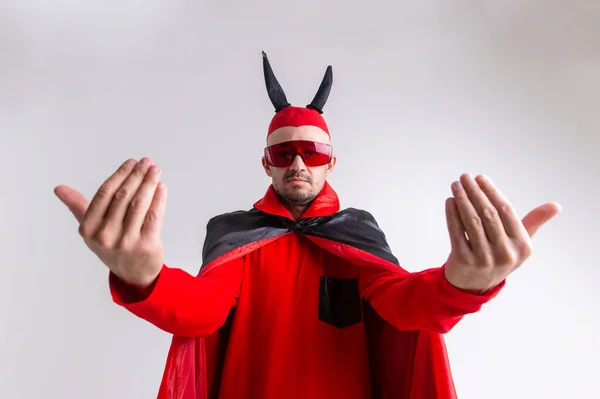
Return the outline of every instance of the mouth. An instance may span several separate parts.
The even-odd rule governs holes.
[[[308,182],[307,180],[300,178],[292,178],[288,179],[288,182]]]

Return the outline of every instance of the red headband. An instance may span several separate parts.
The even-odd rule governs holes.
[[[273,72],[265,52],[263,50],[263,64],[264,76],[268,94],[276,113],[270,123],[267,135],[282,127],[289,126],[304,126],[308,125],[317,127],[329,134],[329,129],[322,115],[324,106],[328,98],[332,84],[332,67],[328,66],[318,91],[310,104],[305,107],[301,107],[293,106],[289,103],[281,86],[277,80]]]
[[[303,126],[307,125],[319,127],[329,135],[329,129],[324,119],[321,114],[314,110],[309,108],[292,106],[288,106],[275,114],[269,126],[267,135],[270,135],[274,131],[282,127],[289,126]]]

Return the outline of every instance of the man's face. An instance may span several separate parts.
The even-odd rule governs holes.
[[[335,165],[336,160],[335,155],[330,163],[322,166],[311,167],[307,167],[304,163],[301,156],[297,155],[289,167],[276,167],[268,165],[263,155],[262,163],[267,175],[271,177],[274,190],[285,201],[291,205],[301,206],[309,204],[321,191],[325,183],[326,178],[332,171]],[[320,128],[312,126],[306,126],[294,127],[288,126],[276,130],[269,135],[267,141],[267,147],[276,144],[288,141],[305,140],[328,144],[330,143],[329,135]]]

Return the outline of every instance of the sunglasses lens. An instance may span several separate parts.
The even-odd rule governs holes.
[[[268,164],[277,167],[286,167],[291,165],[297,155],[300,155],[306,166],[321,166],[330,162],[332,158],[332,149],[330,145],[326,144],[309,141],[288,141],[265,148],[265,157]]]

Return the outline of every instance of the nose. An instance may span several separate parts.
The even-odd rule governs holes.
[[[289,168],[289,169],[293,171],[297,171],[306,170],[306,166],[301,156],[300,155],[296,155],[292,163]]]

